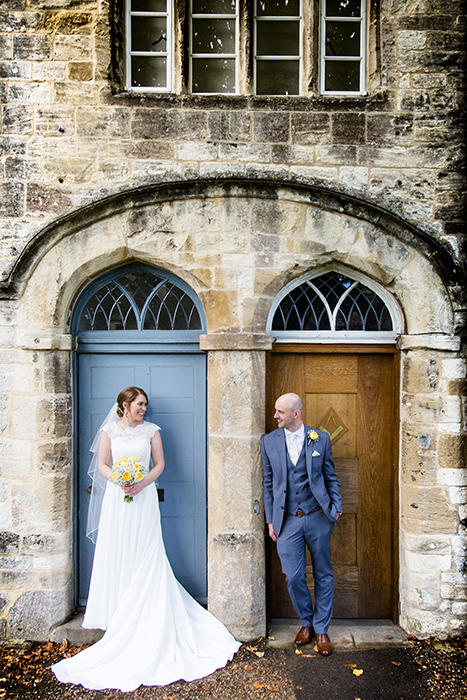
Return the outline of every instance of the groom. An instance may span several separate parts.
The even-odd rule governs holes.
[[[295,639],[295,644],[301,646],[310,642],[314,630],[318,652],[326,656],[332,652],[332,646],[327,633],[332,613],[334,582],[331,561],[330,540],[333,529],[341,514],[342,501],[331,452],[329,433],[308,428],[301,420],[303,402],[297,394],[287,392],[276,400],[274,417],[278,424],[278,429],[262,437],[261,450],[264,474],[264,495],[265,513],[270,536],[276,544],[291,601],[302,625]],[[306,580],[306,545],[310,550],[313,568],[315,596],[315,606],[314,611]]]

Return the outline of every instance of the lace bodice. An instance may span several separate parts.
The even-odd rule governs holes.
[[[150,441],[156,432],[161,428],[154,423],[144,422],[134,427],[129,427],[124,429],[117,424],[117,421],[106,425],[102,428],[108,436],[111,443],[112,463],[125,457],[132,456],[136,456],[149,470],[150,454]]]

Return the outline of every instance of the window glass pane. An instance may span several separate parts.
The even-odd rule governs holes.
[[[192,9],[192,14],[236,14],[236,0],[193,0]]]
[[[326,0],[326,16],[331,17],[338,17],[342,16],[349,17],[359,17],[361,12],[360,0]]]
[[[131,12],[160,12],[164,13],[167,12],[167,0],[132,0],[131,5]]]
[[[166,19],[161,17],[147,16],[136,16],[132,17],[131,28],[131,49],[134,53],[136,51],[155,52],[165,52],[167,48]]]
[[[257,60],[257,77],[256,94],[261,95],[299,95],[299,61]]]
[[[299,21],[266,21],[257,22],[257,55],[269,55],[296,56],[299,54]]]
[[[257,16],[300,16],[300,0],[257,0]]]
[[[132,87],[140,87],[163,88],[167,87],[167,62],[165,57],[133,56],[131,62],[132,81],[131,83]]]
[[[351,22],[341,21],[343,22],[326,21],[326,56],[360,56],[360,22]]]
[[[193,19],[193,43],[192,50],[193,54],[208,53],[235,54],[235,22],[232,20],[216,19]]]
[[[325,92],[360,92],[360,61],[340,61],[325,61]]]
[[[192,63],[192,92],[197,93],[235,93],[235,59],[213,59],[193,58]]]

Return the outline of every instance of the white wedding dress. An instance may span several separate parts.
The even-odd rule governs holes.
[[[103,502],[88,599],[83,627],[107,630],[102,639],[73,657],[60,661],[51,668],[59,681],[80,684],[89,689],[114,688],[129,692],[142,685],[165,685],[181,679],[189,681],[201,678],[224,666],[241,646],[222,624],[190,596],[175,578],[166,555],[162,538],[157,491],[153,483],[135,496],[132,503],[124,502],[124,495],[119,486],[107,483]],[[150,458],[150,440],[159,427],[151,423],[144,422],[136,427],[123,429],[114,422],[103,427],[110,439],[113,461],[135,455],[148,467]]]

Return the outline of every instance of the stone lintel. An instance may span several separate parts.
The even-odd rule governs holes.
[[[22,334],[20,338],[20,347],[24,350],[48,351],[52,350],[67,351],[72,351],[75,347],[75,338],[70,334],[53,333],[40,331],[36,332],[29,331]]]
[[[215,334],[200,335],[200,349],[206,351],[211,350],[234,351],[247,351],[262,350],[266,351],[272,349],[273,337],[266,334],[244,333],[215,333]]]
[[[459,351],[460,347],[460,337],[449,334],[421,334],[419,335],[399,335],[397,343],[398,349],[405,350],[415,350],[419,349],[426,350],[433,350],[455,352]]]

